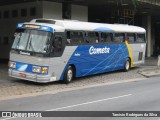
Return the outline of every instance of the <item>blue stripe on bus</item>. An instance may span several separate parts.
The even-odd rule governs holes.
[[[41,74],[42,74],[41,71],[39,73],[33,72],[32,68],[33,70],[33,66],[39,67],[43,68],[41,67],[47,67],[48,69],[48,66],[42,66],[31,64],[19,62],[13,61],[11,61],[16,63],[16,68],[11,68],[9,69],[13,69],[17,71],[30,73]],[[48,74],[47,72],[45,75]]]
[[[105,27],[99,27],[94,30],[95,31],[108,32],[113,32],[113,30],[109,28]]]
[[[125,61],[129,58],[129,55],[127,47],[124,43],[122,44],[113,44],[99,45],[101,44],[94,45],[90,45],[78,46],[68,62],[61,76],[60,80],[63,80],[63,77],[66,69],[70,64],[74,64],[76,68],[76,77],[80,77],[89,75],[101,73],[108,72],[116,70],[124,69],[124,65]],[[107,51],[108,50],[110,51]]]

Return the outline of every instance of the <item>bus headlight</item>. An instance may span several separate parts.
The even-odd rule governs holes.
[[[36,73],[40,73],[41,71],[41,67],[37,66],[33,66],[32,69],[32,71]]]
[[[16,68],[16,62],[11,62],[10,60],[9,65],[9,67],[12,68]]]
[[[47,74],[48,72],[48,68],[46,67],[42,67],[41,72],[43,74]]]

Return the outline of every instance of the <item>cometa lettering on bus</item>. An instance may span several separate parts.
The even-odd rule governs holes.
[[[89,50],[89,54],[91,55],[96,54],[106,54],[110,52],[110,48],[105,47],[103,48],[94,48],[94,46],[91,46]]]

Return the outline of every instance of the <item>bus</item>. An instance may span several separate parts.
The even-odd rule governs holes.
[[[119,70],[127,71],[131,68],[138,66],[144,63],[145,59],[146,41],[146,33],[145,29],[140,27],[124,24],[107,24],[99,23],[85,22],[73,20],[66,20],[44,19],[34,19],[29,22],[18,23],[16,28],[14,41],[10,53],[9,68],[8,72],[10,77],[42,83],[50,82],[55,81],[62,80],[66,83],[69,83],[76,78],[90,75],[97,74]]]

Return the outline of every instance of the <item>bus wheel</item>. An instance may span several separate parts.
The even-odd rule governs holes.
[[[127,72],[130,68],[130,60],[127,60],[125,63],[124,67],[124,71]]]
[[[73,68],[70,66],[69,65],[65,72],[64,79],[64,83],[68,84],[69,83],[72,81],[74,73],[73,72]]]

